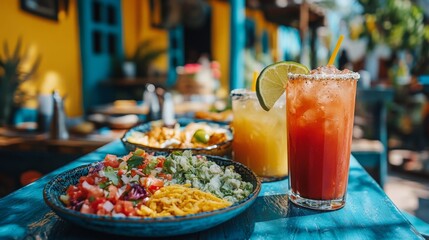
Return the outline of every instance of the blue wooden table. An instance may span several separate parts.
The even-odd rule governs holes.
[[[256,201],[249,209],[230,221],[208,230],[175,238],[176,239],[422,239],[422,237],[406,219],[375,182],[363,169],[353,157],[351,163],[347,202],[346,206],[342,209],[330,212],[320,212],[297,207],[288,201],[287,192],[287,180],[270,183],[263,183],[260,195]],[[134,239],[134,238],[109,235],[75,226],[63,220],[50,210],[43,200],[42,191],[45,184],[56,175],[66,170],[88,163],[102,160],[107,153],[121,155],[126,154],[126,150],[119,141],[115,141],[49,174],[35,182],[14,192],[0,200],[0,239]]]

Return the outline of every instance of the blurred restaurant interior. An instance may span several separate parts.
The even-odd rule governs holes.
[[[267,65],[281,61],[297,61],[311,69],[327,64],[339,35],[345,36],[335,64],[340,69],[348,69],[361,73],[357,93],[351,153],[392,199],[406,193],[401,187],[406,187],[416,203],[410,208],[401,209],[411,222],[422,227],[429,234],[429,60],[429,0],[179,0],[5,0],[0,2],[0,159],[3,165],[0,169],[0,198],[89,153],[108,143],[121,138],[128,129],[139,124],[159,119],[166,101],[174,101],[175,118],[186,117],[228,122],[232,119],[230,91],[239,88],[252,88],[256,77]],[[399,183],[411,179],[413,183],[405,186]],[[393,179],[396,185],[389,185]]]

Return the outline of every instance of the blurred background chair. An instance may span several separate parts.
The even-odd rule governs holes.
[[[388,149],[387,122],[387,103],[393,100],[394,93],[392,89],[384,88],[359,88],[357,92],[354,137],[352,143],[352,154],[358,161],[380,185],[383,189],[387,177],[388,167],[387,153]]]

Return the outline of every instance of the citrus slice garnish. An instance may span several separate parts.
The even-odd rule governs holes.
[[[282,61],[269,65],[262,70],[257,79],[256,86],[256,92],[258,100],[261,106],[264,110],[269,111],[273,107],[275,103],[285,91],[286,86],[288,79],[288,73],[304,74],[308,74],[310,72],[308,68],[302,64],[290,61]]]
[[[206,131],[202,129],[199,129],[194,133],[193,137],[196,141],[202,143],[206,144],[210,140],[210,136],[209,135]]]

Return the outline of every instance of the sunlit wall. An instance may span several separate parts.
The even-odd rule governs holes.
[[[41,55],[42,60],[36,76],[22,87],[35,96],[38,92],[49,93],[54,89],[58,89],[62,95],[67,95],[67,99],[65,103],[65,109],[68,115],[72,117],[78,116],[82,114],[81,75],[79,37],[78,25],[77,4],[76,0],[70,0],[69,3],[68,13],[60,13],[60,18],[58,22],[43,18],[21,10],[19,0],[0,1],[0,22],[2,23],[0,29],[0,40],[3,45],[4,41],[8,42],[10,50],[14,48],[18,38],[22,36],[23,45],[27,47],[32,47],[34,52],[33,56]],[[38,102],[34,99],[26,103],[26,107],[36,107]],[[2,47],[0,53],[4,53]]]
[[[149,0],[127,0],[122,2],[123,16],[124,46],[126,56],[132,56],[141,42],[146,40],[150,40],[152,44],[151,47],[155,49],[164,49],[168,48],[168,30],[152,27],[150,21],[150,13]],[[155,64],[154,62],[155,67],[162,71],[166,71],[168,66],[167,59],[168,61],[167,55],[165,54],[156,59]]]

